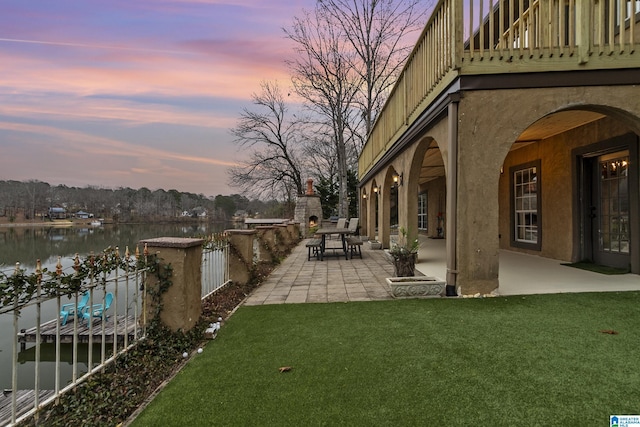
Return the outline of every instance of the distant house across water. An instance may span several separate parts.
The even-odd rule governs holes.
[[[65,219],[67,218],[67,214],[66,209],[65,209],[61,207],[50,207],[48,211],[48,217],[51,219]]]
[[[88,219],[93,217],[95,215],[82,211],[78,211],[77,213],[76,211],[75,217],[79,219]]]

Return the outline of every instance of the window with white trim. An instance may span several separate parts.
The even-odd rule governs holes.
[[[426,192],[418,194],[418,230],[428,230],[427,213],[427,193]]]
[[[515,246],[522,246],[526,247],[535,246],[538,250],[540,247],[540,223],[539,190],[540,186],[539,162],[511,168],[513,213],[512,222],[513,228],[512,241]]]

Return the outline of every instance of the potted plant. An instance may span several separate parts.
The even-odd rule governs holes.
[[[415,265],[419,246],[419,242],[417,238],[409,242],[407,230],[401,227],[399,231],[398,239],[394,245],[388,251],[393,260],[395,273],[395,277],[385,278],[391,290],[392,296],[396,298],[429,297],[440,297],[444,294],[446,282],[440,278],[427,276],[415,276]]]
[[[396,277],[410,277],[415,275],[415,265],[417,257],[419,245],[419,242],[417,238],[409,242],[408,233],[404,227],[400,227],[397,241],[394,244],[389,251],[389,253],[393,259],[394,268]]]

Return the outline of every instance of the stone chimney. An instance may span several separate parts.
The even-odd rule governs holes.
[[[305,194],[299,196],[296,204],[294,217],[295,221],[299,223],[301,231],[304,237],[311,236],[310,229],[320,226],[322,221],[322,210],[319,196],[315,194],[313,187],[313,181],[310,177],[306,182],[307,186]]]
[[[313,181],[310,177],[307,181],[307,185],[306,194],[308,196],[313,196],[315,193],[313,189]]]

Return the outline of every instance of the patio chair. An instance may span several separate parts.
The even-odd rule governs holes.
[[[359,218],[351,218],[349,221],[348,227],[350,234],[354,235],[357,233],[359,222]]]
[[[98,318],[102,319],[104,315],[105,320],[109,318],[105,313],[110,307],[114,297],[112,293],[110,292],[105,295],[105,300],[104,304],[95,304],[91,306],[86,306],[82,313],[82,320],[87,321],[87,325],[93,318]]]
[[[360,238],[360,237],[351,236],[346,239],[346,241],[348,249],[348,254],[349,252],[352,260],[355,255],[358,255],[362,260],[362,252],[361,248],[363,244],[363,242]]]
[[[336,226],[337,229],[346,228],[347,226],[347,219],[345,218],[339,218],[337,223]],[[329,237],[333,239],[333,235],[329,236]],[[341,235],[337,234],[338,238],[340,238],[340,236]]]
[[[71,303],[63,304],[60,309],[60,316],[62,319],[62,323],[63,327],[67,323],[69,316],[76,316],[81,317],[82,311],[87,304],[89,299],[89,293],[85,292],[81,297],[76,306],[75,302]]]

